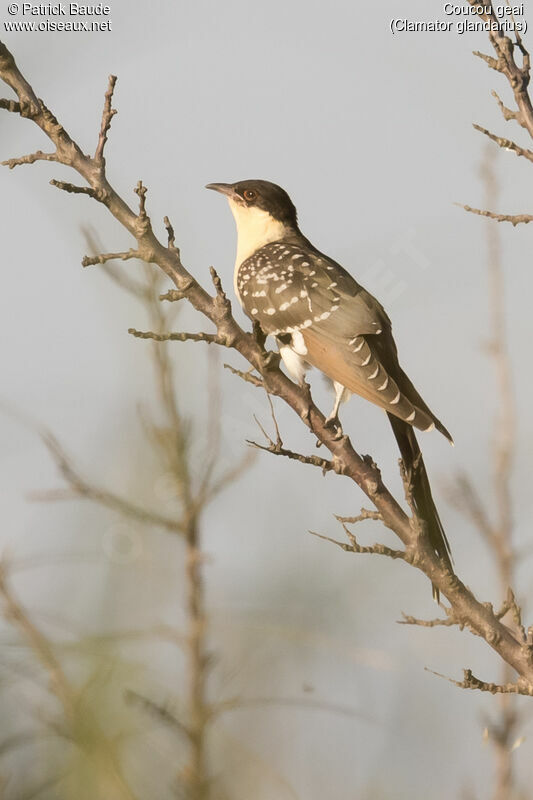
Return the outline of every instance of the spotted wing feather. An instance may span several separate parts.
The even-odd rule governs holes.
[[[289,243],[277,242],[265,246],[242,263],[237,274],[237,288],[244,309],[250,318],[258,322],[266,333],[276,335],[303,330],[324,321],[335,330],[347,327],[355,333],[368,334],[379,332],[385,323],[391,325],[384,310],[343,268],[321,255]]]

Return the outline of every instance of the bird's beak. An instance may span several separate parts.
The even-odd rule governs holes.
[[[235,190],[233,184],[221,183],[211,183],[207,184],[205,188],[213,190],[223,194],[229,197],[235,197]]]

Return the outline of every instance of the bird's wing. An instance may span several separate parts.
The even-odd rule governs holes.
[[[298,351],[309,364],[317,368],[331,379],[417,428],[424,430],[436,427],[450,439],[450,435],[424,402],[399,365],[390,321],[381,304],[352,278],[340,265],[317,252],[298,245],[279,242],[264,246],[240,266],[236,283],[246,312],[266,333],[278,336],[300,333],[304,344]]]
[[[352,339],[355,334],[374,334],[391,325],[387,315],[379,303],[360,286],[341,266],[321,255],[313,253],[299,246],[282,242],[276,242],[263,247],[242,263],[237,274],[237,286],[244,309],[250,318],[260,324],[265,333],[276,335],[304,330],[320,322],[328,321],[328,329],[332,335],[345,329],[350,331]]]

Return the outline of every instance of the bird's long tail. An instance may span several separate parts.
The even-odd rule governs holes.
[[[418,442],[412,426],[395,416],[388,414],[389,420],[398,444],[408,479],[412,488],[412,496],[417,513],[426,524],[429,540],[435,552],[448,568],[452,568],[450,547],[434,502],[427,473]],[[438,603],[439,593],[437,587],[433,585],[433,597]]]

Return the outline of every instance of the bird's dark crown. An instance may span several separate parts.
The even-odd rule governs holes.
[[[263,180],[252,179],[236,182],[230,185],[233,189],[235,198],[249,207],[257,207],[267,212],[274,218],[291,227],[297,227],[297,211],[287,192],[277,184]]]

